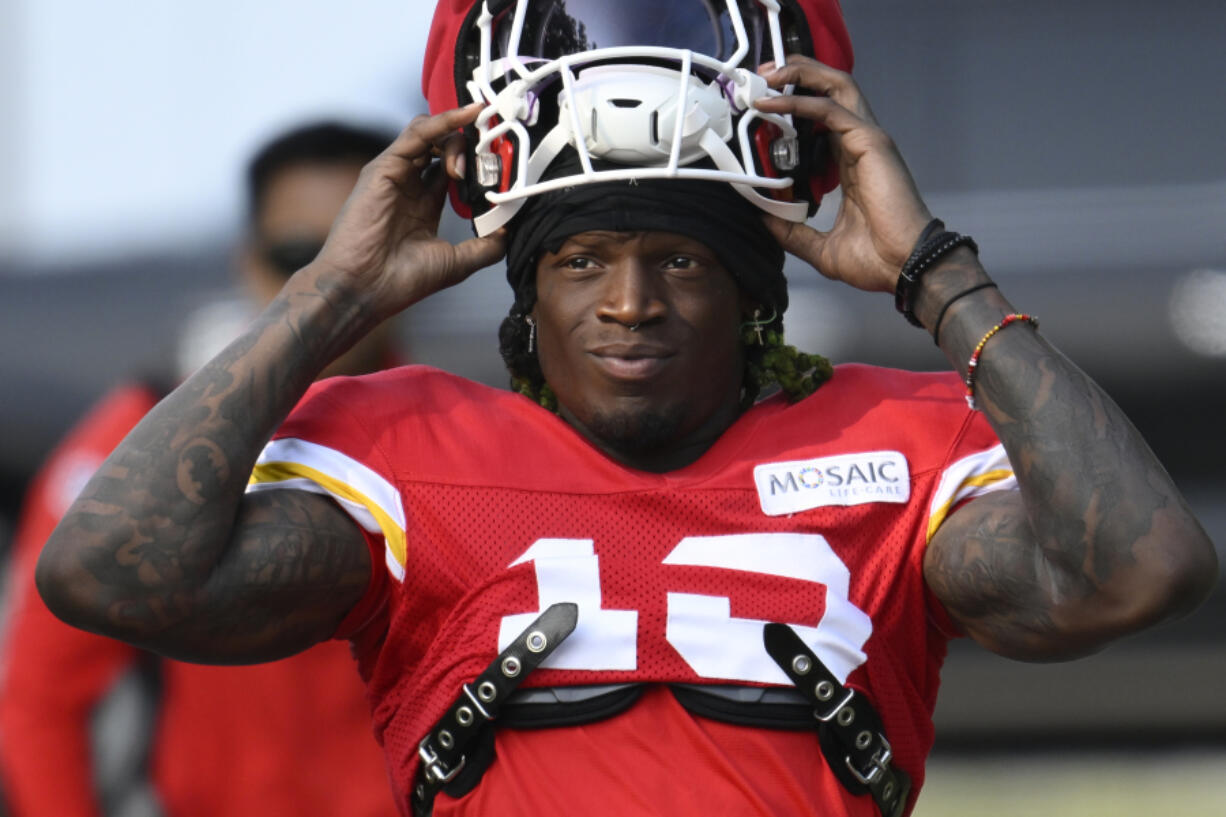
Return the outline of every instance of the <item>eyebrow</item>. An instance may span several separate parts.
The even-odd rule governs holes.
[[[613,231],[586,231],[586,232],[568,237],[562,244],[562,248],[572,244],[584,247],[598,247],[612,243],[621,244],[633,239],[639,233],[635,231],[621,232]]]
[[[653,232],[648,230],[633,231],[592,230],[568,237],[559,248],[557,254],[562,254],[572,245],[581,249],[597,250],[610,244],[623,244],[641,235]],[[675,234],[664,242],[670,245],[680,238],[687,246],[682,247],[670,246],[666,251],[681,254],[699,256],[717,261],[714,251],[697,239],[679,234]],[[649,242],[648,251],[654,251],[656,242]]]

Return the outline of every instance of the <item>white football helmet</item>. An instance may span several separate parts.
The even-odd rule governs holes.
[[[829,16],[832,5],[842,42],[847,41],[836,0],[569,0],[477,0],[458,27],[454,53],[456,102],[482,101],[486,106],[470,131],[469,177],[462,194],[471,208],[477,233],[487,235],[508,222],[531,196],[552,190],[605,181],[686,177],[727,183],[762,210],[793,221],[804,221],[824,191],[809,182],[828,171],[823,137],[806,123],[799,131],[791,117],[758,112],[752,102],[776,94],[754,70],[760,63],[793,53],[813,55],[812,18]],[[578,173],[544,179],[545,169],[569,146],[579,158]],[[443,0],[434,20],[456,14],[455,3]],[[829,63],[850,68],[850,44]],[[427,95],[434,89],[426,77]]]

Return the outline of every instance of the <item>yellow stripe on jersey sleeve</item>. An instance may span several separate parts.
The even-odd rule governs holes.
[[[330,496],[363,528],[372,533],[382,533],[385,541],[387,567],[398,580],[403,580],[407,548],[404,512],[399,493],[387,480],[363,464],[333,449],[303,440],[288,438],[269,442],[257,461],[247,487],[248,492],[275,489],[305,490]]]
[[[931,501],[925,541],[930,540],[955,506],[962,501],[996,491],[1017,489],[1016,477],[1001,444],[990,449],[967,456],[953,463],[943,474]]]

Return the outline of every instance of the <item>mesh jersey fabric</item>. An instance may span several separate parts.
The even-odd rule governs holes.
[[[214,817],[218,815],[264,815],[390,817],[396,812],[379,748],[371,732],[368,707],[347,646],[334,641],[281,661],[245,667],[202,666],[167,660],[159,661],[160,695],[148,769],[157,799],[167,817]],[[0,766],[4,790],[14,814],[89,817],[102,813],[93,781],[95,763],[91,755],[91,716],[117,679],[147,655],[121,642],[79,630],[58,621],[42,602],[34,586],[34,567],[41,548],[65,510],[106,456],[157,402],[161,395],[143,384],[131,383],[112,390],[83,417],[57,447],[30,486],[14,544],[11,610],[5,629],[0,696]]]
[[[618,682],[788,684],[760,647],[762,621],[792,623],[834,672],[868,694],[882,717],[898,763],[920,785],[932,735],[931,716],[947,641],[956,629],[922,582],[923,547],[950,508],[979,494],[1016,486],[1002,447],[982,416],[968,410],[954,374],[918,374],[845,364],[816,394],[792,405],[777,395],[749,409],[697,462],[659,475],[626,468],[603,456],[560,419],[521,397],[421,366],[317,384],[271,441],[257,463],[249,490],[296,488],[332,495],[367,532],[374,557],[388,568],[337,635],[353,639],[401,808],[406,810],[419,740],[457,694],[545,605],[562,599],[580,604],[579,627],[526,685],[557,686]],[[440,797],[438,814],[476,814],[493,802],[501,814],[725,814],[731,802],[752,804],[737,814],[872,814],[871,799],[847,795],[822,762],[815,735],[712,724],[654,695],[605,723],[555,729],[496,732],[498,757],[474,792],[454,802]],[[767,516],[754,475],[756,467],[814,468],[825,474],[828,504]],[[850,465],[872,456],[903,463],[892,484],[865,463],[852,487]],[[568,770],[544,780],[520,777],[534,766]],[[804,490],[779,470],[778,491]],[[781,802],[763,791],[788,792]]]

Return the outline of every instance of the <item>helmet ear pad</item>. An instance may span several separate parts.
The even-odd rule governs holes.
[[[465,174],[463,179],[450,181],[448,193],[451,206],[460,217],[470,219],[479,214],[474,212],[474,202],[479,207],[485,200],[476,178],[475,160],[475,148],[478,138],[475,126],[469,125],[463,128],[465,143]]]
[[[478,21],[486,5],[493,17],[514,10],[516,0],[439,0],[430,35],[430,46],[437,36],[450,45],[450,53],[438,54],[447,61],[432,69],[438,83],[427,85],[426,74],[431,71],[429,45],[426,56],[427,64],[423,71],[423,84],[432,114],[478,101],[469,91],[468,82],[481,62],[481,39]],[[453,180],[449,186],[449,197],[452,208],[463,218],[471,219],[486,213],[492,206],[484,195],[490,188],[478,182],[478,164],[476,153],[479,136],[476,125],[469,125],[462,128],[465,139],[465,178],[461,181]],[[500,172],[504,180],[517,178],[521,149],[513,133],[506,133],[495,152],[501,161]],[[528,127],[530,139],[536,144],[548,129],[545,123],[557,121],[556,95],[550,94],[538,101],[537,125]],[[441,80],[449,74],[440,67],[451,66],[450,84],[443,88]],[[497,189],[504,193],[508,187],[504,184]],[[437,102],[440,94],[443,98],[441,107]],[[430,96],[433,87],[437,96]],[[446,18],[440,27],[440,17]]]
[[[815,214],[824,196],[839,185],[838,167],[831,149],[829,131],[813,123],[796,120],[798,134],[800,163],[791,174],[797,196],[807,201],[809,218]]]
[[[480,61],[480,38],[477,21],[487,0],[439,0],[431,26],[423,73],[423,90],[428,100],[430,113],[435,114],[476,101],[468,92],[466,82]],[[489,208],[476,178],[475,147],[478,138],[476,126],[470,125],[463,128],[466,148],[465,177],[462,181],[451,180],[448,191],[451,207],[463,218],[470,219]],[[494,14],[514,0],[488,0]]]
[[[810,56],[836,69],[847,72],[852,70],[854,58],[851,44],[838,0],[780,0],[780,23],[786,52]],[[839,185],[838,167],[831,150],[828,132],[817,124],[798,119],[795,123],[799,141],[799,166],[789,174],[794,179],[796,195],[808,201],[810,217],[816,213],[823,197]],[[796,88],[793,93],[800,95],[815,95],[806,89]]]
[[[475,218],[489,211],[492,207],[485,195],[489,191],[506,192],[519,172],[519,164],[523,157],[520,141],[513,131],[508,131],[490,145],[499,162],[498,171],[501,181],[494,189],[481,183],[479,162],[476,151],[480,139],[477,126],[473,124],[464,127],[462,132],[465,138],[465,178],[461,181],[452,180],[449,190],[451,204],[458,214],[465,218]],[[546,94],[536,99],[534,123],[525,125],[532,144],[538,144],[559,119],[557,94]],[[490,124],[497,124],[498,120],[494,116]]]
[[[465,140],[465,175],[463,181],[452,180],[449,189],[451,204],[458,214],[465,218],[476,218],[492,208],[484,194],[490,188],[481,184],[478,178],[478,162],[476,151],[479,135],[474,124],[463,128]],[[494,155],[498,157],[499,166],[498,171],[502,181],[497,188],[499,192],[505,192],[509,187],[509,180],[516,177],[520,152],[514,133],[507,133],[494,142]]]

